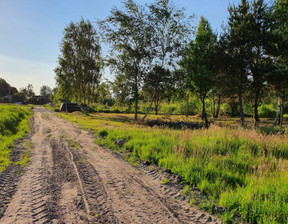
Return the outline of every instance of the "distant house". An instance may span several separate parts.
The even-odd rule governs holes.
[[[18,91],[15,87],[11,87],[3,78],[0,78],[0,103],[12,103],[13,101],[13,95],[17,94],[18,92]]]

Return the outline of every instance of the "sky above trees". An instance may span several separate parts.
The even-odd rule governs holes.
[[[107,0],[103,1],[97,0],[87,0],[83,1],[77,0],[51,0],[47,1],[31,0],[27,1],[19,0],[0,0],[0,28],[1,32],[0,39],[0,77],[4,79],[13,86],[18,88],[25,87],[29,83],[33,84],[36,94],[39,93],[40,86],[47,85],[51,87],[55,87],[55,74],[53,70],[57,67],[57,58],[60,53],[59,44],[63,36],[64,29],[71,21],[78,22],[81,18],[88,19],[93,23],[98,19],[105,19],[109,14],[112,6],[121,7],[121,0]],[[184,7],[187,15],[195,15],[194,25],[197,26],[199,21],[200,16],[204,16],[211,24],[213,30],[221,33],[221,24],[226,24],[228,15],[227,8],[229,4],[238,4],[241,0],[219,0],[215,1],[209,0],[174,0],[176,7]],[[152,0],[136,0],[137,3],[143,4],[152,2]],[[106,69],[104,77],[111,79],[113,78]],[[103,49],[105,54],[105,45]]]

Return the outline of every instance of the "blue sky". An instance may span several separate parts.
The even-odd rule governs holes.
[[[34,85],[34,90],[37,94],[42,85],[47,85],[51,87],[55,87],[55,75],[53,71],[57,64],[57,58],[59,54],[59,44],[63,36],[63,30],[71,20],[76,22],[83,18],[95,23],[96,19],[105,19],[113,6],[121,7],[121,0],[18,0],[0,0],[0,78],[4,78],[7,82],[19,89],[30,84]],[[180,8],[184,7],[187,15],[196,14],[195,23],[197,24],[199,17],[203,16],[207,18],[211,24],[213,29],[220,32],[222,23],[226,24],[228,15],[227,6],[233,3],[238,4],[241,0],[174,0],[174,4]],[[154,0],[134,0],[141,4],[150,3]],[[109,70],[106,70],[104,77],[112,79],[113,75],[109,74]]]

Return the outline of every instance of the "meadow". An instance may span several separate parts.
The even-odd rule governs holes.
[[[185,190],[189,189],[198,188],[207,195],[211,202],[200,202],[190,194],[190,203],[195,204],[215,214],[219,215],[224,222],[234,222],[237,217],[246,222],[253,223],[288,223],[288,139],[284,129],[272,127],[267,119],[265,124],[259,131],[237,127],[237,120],[215,120],[209,129],[199,129],[195,130],[166,128],[162,126],[150,127],[145,123],[134,123],[132,115],[95,113],[88,116],[80,113],[66,114],[61,113],[60,116],[73,122],[77,122],[81,127],[90,130],[97,136],[96,143],[104,146],[114,151],[124,152],[127,160],[136,165],[140,161],[149,161],[161,167],[170,169],[174,173],[183,177],[183,184],[186,185]],[[176,120],[186,119],[191,122],[202,122],[196,118],[186,118],[182,116],[164,116],[161,120]],[[116,144],[119,139],[126,140],[124,145]],[[214,209],[220,206],[222,211]],[[157,117],[149,116],[152,120]]]
[[[30,107],[26,106],[4,105],[0,105],[0,172],[6,169],[6,167],[12,164],[12,162],[10,159],[10,153],[14,145],[15,140],[23,138],[23,136],[29,132],[29,119],[32,115]],[[24,159],[27,160],[27,158]]]

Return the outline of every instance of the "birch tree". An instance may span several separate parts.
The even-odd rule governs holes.
[[[92,101],[96,88],[99,84],[102,73],[103,63],[101,56],[101,49],[96,31],[89,20],[87,21],[81,18],[81,21],[77,23],[72,22],[64,29],[64,36],[60,45],[60,55],[58,58],[58,67],[54,70],[56,74],[56,81],[59,88],[58,88],[63,98],[67,98],[84,104],[88,104]]]

